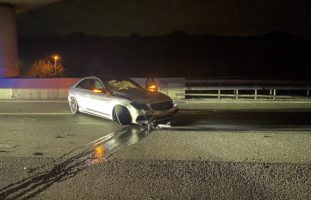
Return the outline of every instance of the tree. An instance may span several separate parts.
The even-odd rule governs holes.
[[[42,59],[34,62],[31,67],[28,71],[28,75],[32,77],[48,78],[49,77],[59,77],[64,75],[65,69],[60,63],[57,63],[56,65],[51,61],[47,59]]]

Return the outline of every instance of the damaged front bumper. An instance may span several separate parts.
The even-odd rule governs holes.
[[[170,109],[159,111],[155,111],[151,109],[147,110],[138,110],[136,118],[134,123],[140,124],[155,123],[164,123],[169,122],[175,117],[178,112],[178,108],[176,104],[174,104]]]

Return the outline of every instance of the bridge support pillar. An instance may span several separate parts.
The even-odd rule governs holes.
[[[15,9],[11,6],[3,4],[0,4],[0,78],[3,77],[18,77],[20,74],[18,66],[17,40],[16,22],[16,18]]]

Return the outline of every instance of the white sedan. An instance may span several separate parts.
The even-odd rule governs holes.
[[[112,79],[102,80],[96,77],[87,77],[80,80],[69,89],[68,100],[71,112],[74,114],[80,112],[98,116],[112,120],[121,125],[138,124],[144,124],[151,121],[162,122],[169,122],[176,114],[178,110],[177,105],[173,103],[171,98],[157,91],[157,85],[149,85],[146,89],[129,79]]]

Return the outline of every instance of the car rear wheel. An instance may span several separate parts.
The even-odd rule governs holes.
[[[70,100],[70,107],[71,113],[75,114],[79,113],[79,106],[77,101],[73,96]]]
[[[130,113],[126,107],[119,105],[117,107],[116,105],[113,111],[113,115],[114,121],[118,123],[120,125],[130,125],[132,123],[132,119]]]

